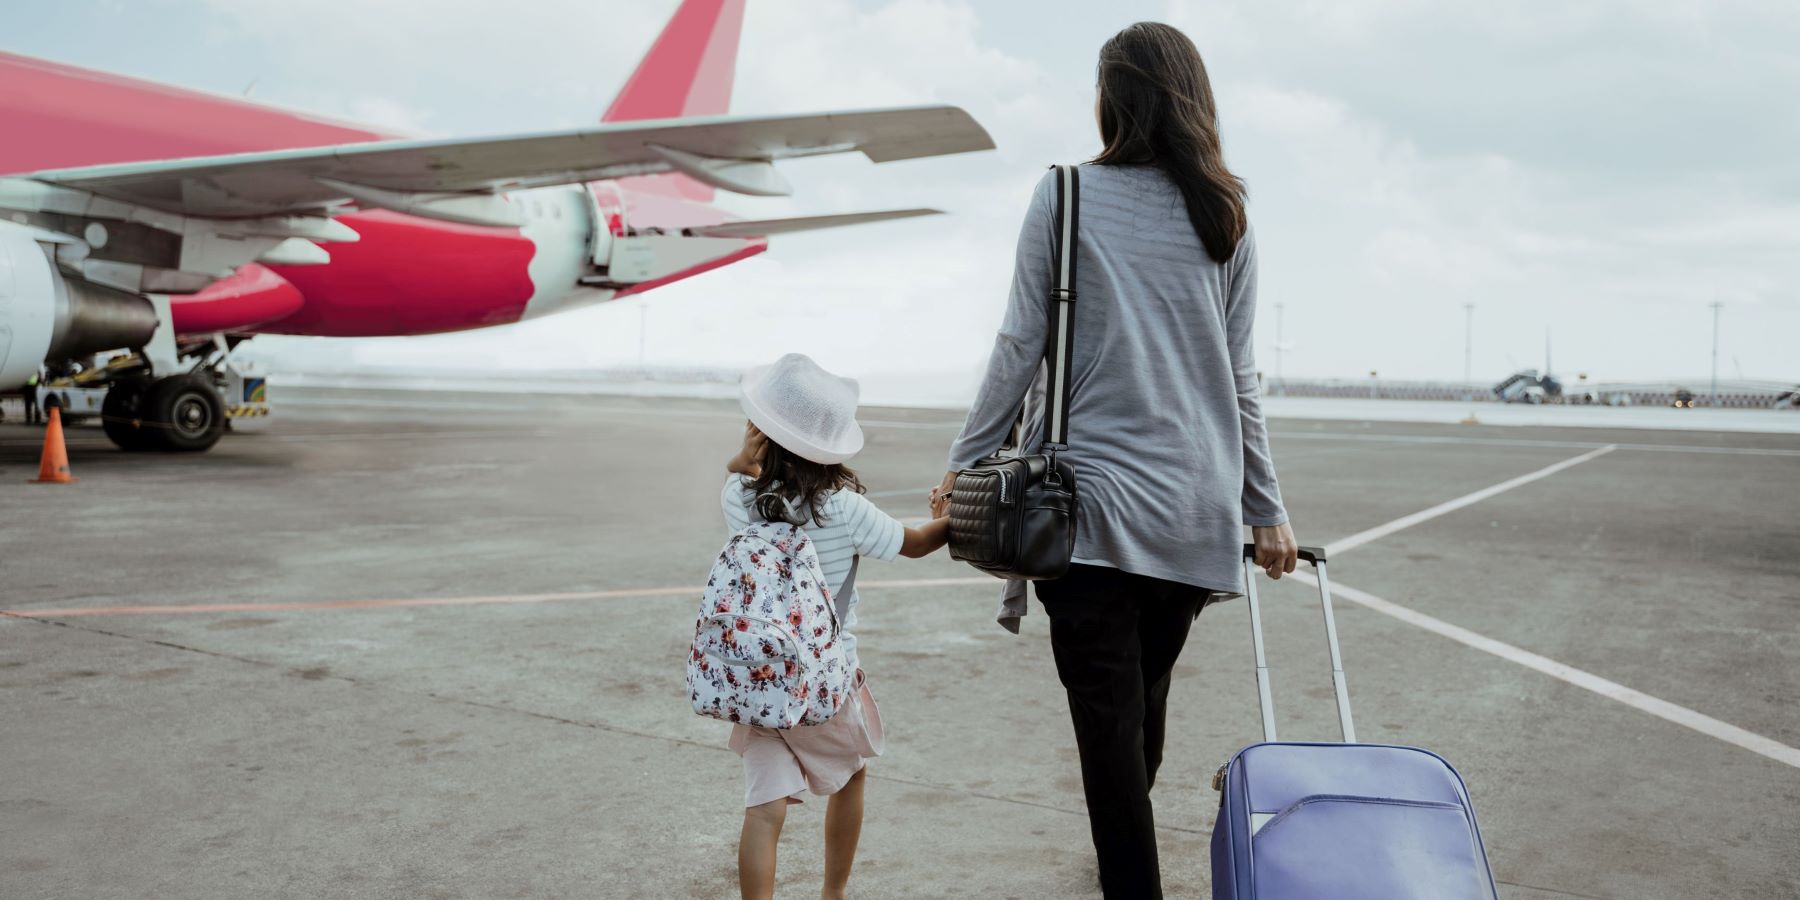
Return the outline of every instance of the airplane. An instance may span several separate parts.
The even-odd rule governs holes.
[[[234,416],[267,414],[266,387],[231,361],[234,347],[259,334],[334,336],[424,335],[501,325],[637,294],[762,253],[772,235],[937,213],[929,208],[739,221],[711,204],[716,189],[754,196],[785,196],[792,189],[774,165],[780,160],[859,151],[876,163],[993,149],[991,137],[965,110],[943,105],[782,116],[728,116],[745,0],[683,0],[596,126],[513,136],[418,140],[232,98],[0,52],[0,351],[0,392],[19,390],[45,366],[57,379],[37,389],[49,405],[80,395],[100,415],[106,435],[123,450],[205,451],[215,445]]]

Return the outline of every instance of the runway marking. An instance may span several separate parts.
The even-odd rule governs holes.
[[[309,397],[283,398],[278,404],[298,407],[459,411],[475,412],[536,413],[553,406],[563,410],[606,414],[641,415],[668,418],[732,419],[741,421],[744,415],[734,411],[711,409],[686,409],[593,404],[581,403],[587,397],[617,397],[613,394],[595,393],[591,394],[560,394],[555,397],[569,402],[540,402],[524,401],[517,403],[385,399],[377,398],[344,399]],[[962,427],[963,421],[932,421],[861,418],[860,423],[866,426],[902,428],[951,429]],[[658,399],[688,401],[725,398],[700,398],[671,397]],[[930,408],[918,408],[928,412],[936,411]]]
[[[1670,722],[1796,768],[1800,768],[1800,750],[1736,726],[1510,644],[1480,634],[1335,581],[1331,593],[1364,607],[1616,701]],[[1292,576],[1316,587],[1317,580],[1307,572],[1295,572]]]
[[[679,735],[644,731],[596,719],[577,719],[537,710],[461,697],[436,691],[419,691],[365,678],[329,673],[323,677],[361,686],[370,686],[437,702],[454,704],[512,715],[520,715],[553,723],[609,732],[616,735],[667,742],[695,749],[718,753],[731,752],[727,746],[711,741],[702,741]],[[1032,800],[969,789],[959,785],[912,779],[883,773],[869,775],[871,779],[952,792],[962,796],[1035,808],[1085,818],[1085,811]],[[61,627],[260,667],[287,668],[273,661],[222,653],[197,647],[67,623],[38,621],[42,625]],[[1157,829],[1192,834],[1207,834],[1199,829],[1163,824]]]
[[[1327,556],[1333,556],[1481,501],[1517,487],[1533,482],[1614,451],[1617,447],[1610,444],[1577,456],[1394,520],[1338,540],[1326,545]]]
[[[1508,643],[1493,639],[1335,581],[1331,593],[1377,612],[1542,673],[1674,723],[1800,769],[1800,750],[1687,708],[1665,701]],[[1328,558],[1588,461],[1618,449],[1618,445],[1608,445],[1358,533],[1326,545]],[[1292,575],[1305,583],[1317,586],[1316,577],[1302,571]]]
[[[1800,449],[1770,448],[1741,448],[1678,444],[1608,443],[1585,441],[1459,437],[1453,436],[1353,434],[1344,432],[1304,432],[1270,431],[1271,438],[1302,440],[1349,441],[1384,443],[1469,445],[1478,446],[1589,449],[1611,446],[1619,450],[1708,454],[1790,457],[1800,457]]]
[[[699,585],[636,588],[596,591],[423,598],[402,598],[163,605],[0,610],[0,615],[39,619],[106,616],[216,614],[220,613],[486,605],[505,604],[529,604],[589,600],[647,598],[688,595],[697,597],[704,589]],[[859,587],[875,589],[907,589],[997,584],[995,578],[983,577],[871,580],[859,582]]]
[[[934,484],[926,487],[889,490],[870,492],[864,495],[870,499],[879,499],[903,496],[911,496],[924,497],[928,495],[931,490],[938,486]]]

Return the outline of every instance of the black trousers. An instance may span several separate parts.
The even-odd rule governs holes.
[[[1150,791],[1162,759],[1171,671],[1209,591],[1204,588],[1138,575],[1106,567],[1075,564],[1063,579],[1037,583],[1037,594],[1048,615],[1055,662],[1067,694],[1079,753],[1086,800],[1104,895],[1112,900],[1142,900],[1162,897]]]

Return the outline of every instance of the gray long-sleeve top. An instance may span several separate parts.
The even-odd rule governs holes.
[[[1243,525],[1275,525],[1286,521],[1267,439],[1252,348],[1257,281],[1255,235],[1246,232],[1228,264],[1214,263],[1193,231],[1179,189],[1155,167],[1082,165],[1081,169],[1068,459],[1076,471],[1080,504],[1075,561],[1233,593],[1241,592]],[[1008,307],[975,402],[950,454],[949,469],[962,469],[999,448],[1023,402],[1027,453],[1043,439],[1043,354],[1046,342],[1056,192],[1054,171],[1038,183],[1021,231]],[[1011,613],[1022,613],[1023,583],[1011,582]]]

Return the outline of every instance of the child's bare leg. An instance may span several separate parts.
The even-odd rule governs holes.
[[[768,900],[774,893],[778,841],[785,818],[787,797],[745,809],[738,856],[741,895],[746,900]]]
[[[825,817],[825,875],[822,896],[825,900],[841,900],[845,895],[845,890],[854,860],[863,819],[865,777],[867,766],[853,775],[844,787],[830,797]]]

